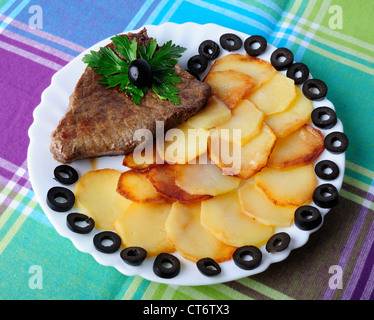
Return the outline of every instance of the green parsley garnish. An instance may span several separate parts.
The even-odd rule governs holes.
[[[129,96],[131,96],[135,104],[138,104],[147,92],[148,87],[151,87],[159,98],[168,100],[175,104],[181,104],[178,95],[179,90],[174,84],[183,82],[175,72],[174,66],[177,62],[177,58],[187,49],[171,43],[173,41],[168,41],[157,51],[158,47],[156,38],[139,48],[135,38],[131,43],[127,37],[118,35],[111,38],[117,50],[126,60],[121,59],[111,48],[101,47],[100,52],[90,51],[90,54],[86,54],[82,60],[85,63],[90,67],[94,68],[94,71],[102,76],[98,83],[106,84],[106,88],[111,88],[119,85],[119,91],[124,91]],[[130,64],[139,59],[144,59],[151,69],[151,80],[147,86],[136,86],[129,75]]]

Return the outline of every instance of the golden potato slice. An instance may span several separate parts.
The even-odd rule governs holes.
[[[241,147],[240,152],[234,152],[234,145],[228,147],[228,150],[233,150],[231,155],[227,152],[223,152],[222,148],[212,147],[214,144],[221,145],[221,142],[218,135],[212,134],[210,137],[210,143],[208,143],[208,150],[211,161],[226,175],[232,175],[244,179],[248,179],[267,165],[268,159],[273,149],[276,139],[275,135],[269,127],[264,123],[263,123],[260,134],[250,141]]]
[[[191,204],[183,204],[176,202],[173,205],[165,224],[167,235],[169,240],[181,254],[185,258],[194,262],[196,262],[202,258],[208,257],[213,259],[217,262],[222,262],[231,259],[233,252],[235,248],[225,244],[216,238],[209,230],[202,226],[200,219],[201,213],[201,206],[200,202]]]
[[[210,70],[210,72],[233,70],[241,72],[251,76],[255,83],[257,87],[271,79],[276,72],[275,68],[269,62],[262,60],[258,58],[247,55],[235,54],[230,54],[216,60]]]
[[[204,81],[211,86],[211,94],[217,96],[221,100],[231,109],[235,108],[237,104],[247,96],[251,91],[255,85],[253,79],[248,75],[244,73],[238,71],[230,70],[224,71],[218,71],[214,72],[210,71],[206,77]]]
[[[267,242],[273,233],[273,227],[262,224],[243,213],[240,206],[239,197],[237,191],[232,191],[232,192],[217,196],[201,202],[201,223],[207,228],[221,241],[229,245],[236,247],[240,247],[246,245],[260,246]]]
[[[215,128],[220,131],[221,138],[240,145],[244,145],[260,133],[261,128],[264,117],[264,113],[257,109],[254,104],[247,100],[244,100],[238,104],[236,108],[232,110],[232,115],[231,119],[227,122]],[[235,136],[235,130],[240,130],[241,136],[240,138]],[[229,133],[228,137],[224,135],[225,131]]]
[[[261,223],[272,226],[286,227],[290,226],[293,220],[295,210],[299,207],[295,206],[277,206],[272,203],[264,193],[260,190],[253,184],[247,184],[242,187],[238,191],[241,207],[244,213],[254,218]]]
[[[239,186],[241,179],[235,177],[224,175],[222,173],[217,167],[210,163],[206,164],[189,164],[176,167],[176,176],[175,181],[176,185],[186,192],[192,195],[209,195],[213,196],[225,193],[235,189]]]
[[[123,160],[123,166],[125,166],[131,169],[138,171],[145,171],[152,167],[156,165],[158,156],[157,153],[155,145],[154,145],[152,149],[152,153],[146,153],[144,149],[139,156],[138,154],[134,155],[134,152],[127,154]]]
[[[157,191],[163,195],[171,200],[176,201],[187,203],[192,202],[199,201],[211,198],[211,195],[193,195],[188,193],[177,186],[175,181],[177,172],[176,171],[177,167],[185,165],[170,165],[166,164],[164,165],[159,165],[150,169],[146,174],[146,175],[149,180],[153,185]]]
[[[183,164],[188,163],[207,151],[207,142],[209,134],[207,130],[201,128],[197,129],[191,127],[185,122],[172,129],[170,129],[166,132],[165,137],[164,146],[160,143],[156,143],[156,147],[159,157],[169,164]]]
[[[95,222],[95,226],[101,229],[113,230],[114,226],[114,222],[132,202],[129,200],[123,197],[116,192],[118,179],[120,178],[121,172],[113,169],[102,169],[87,172],[77,182],[74,189],[74,193],[76,198],[75,207],[80,211],[90,217],[92,217]]]
[[[116,220],[114,224],[115,230],[122,240],[123,245],[127,247],[134,246],[138,246],[147,250],[147,256],[153,256],[163,252],[168,253],[174,252],[175,248],[170,242],[167,237],[165,226],[166,219],[169,215],[171,208],[171,204],[138,203],[132,203]]]
[[[308,165],[294,168],[279,170],[281,169],[264,168],[254,176],[256,186],[263,190],[268,197],[274,204],[282,206],[300,206],[311,201],[314,189],[318,186],[312,164]]]
[[[308,125],[305,125],[285,138],[278,138],[273,151],[268,161],[267,167],[279,169],[296,166],[305,165],[311,163],[318,158],[318,156],[324,151],[324,138],[320,131]]]
[[[220,100],[216,97],[212,96],[208,101],[205,107],[198,112],[198,113],[187,120],[187,125],[193,128],[198,129],[202,128],[203,129],[209,129],[222,124],[230,120],[231,116],[231,112],[229,108]]]
[[[293,80],[278,72],[276,72],[270,81],[264,84],[258,89],[249,96],[247,98],[255,104],[258,109],[262,111],[266,115],[270,115],[279,113],[287,109],[296,97],[294,81]]]
[[[296,94],[296,98],[286,110],[280,113],[266,116],[264,120],[267,125],[271,128],[277,137],[284,137],[290,134],[309,122],[313,108],[312,102],[304,96],[301,90],[295,85]]]
[[[117,186],[117,192],[124,197],[134,202],[143,203],[151,202],[158,203],[165,203],[170,201],[157,191],[151,182],[146,178],[146,173],[133,170],[129,170],[121,174]]]

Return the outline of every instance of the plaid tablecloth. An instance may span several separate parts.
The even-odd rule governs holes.
[[[0,0],[0,250],[0,299],[243,299],[373,299],[374,277],[374,225],[373,221],[374,171],[373,119],[374,105],[373,93],[374,85],[374,2],[369,0],[291,0],[249,0],[245,1],[231,0],[140,0],[79,1],[67,0]],[[311,236],[310,241],[303,247],[293,251],[285,261],[272,265],[263,273],[231,282],[209,286],[179,287],[155,283],[139,277],[124,276],[113,268],[99,265],[90,255],[79,252],[70,241],[58,235],[38,204],[28,177],[27,161],[28,129],[32,122],[32,112],[39,103],[42,91],[50,85],[51,76],[86,48],[111,35],[138,28],[146,24],[160,24],[167,21],[182,23],[190,21],[203,24],[211,22],[247,33],[264,35],[275,47],[288,47],[294,52],[296,61],[307,63],[314,77],[322,79],[328,84],[328,99],[333,102],[350,142],[346,155],[347,159],[341,202],[327,215],[322,228]],[[342,283],[338,286],[334,278],[342,274]],[[41,282],[33,277],[42,274]]]

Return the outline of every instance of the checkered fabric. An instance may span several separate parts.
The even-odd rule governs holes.
[[[229,299],[373,299],[374,277],[374,224],[373,220],[374,176],[373,118],[374,56],[374,2],[366,0],[289,0],[250,0],[246,1],[230,0],[139,0],[78,1],[68,0],[0,0],[0,249],[0,299],[7,299]],[[31,113],[40,102],[42,92],[49,86],[53,75],[86,48],[111,35],[138,28],[146,24],[160,24],[168,21],[177,23],[194,22],[202,24],[214,23],[250,34],[264,35],[273,46],[290,48],[295,53],[295,60],[307,64],[315,78],[323,79],[328,85],[328,99],[332,101],[351,143],[346,153],[347,159],[341,201],[327,216],[321,229],[314,233],[306,245],[292,252],[285,261],[272,265],[263,273],[235,281],[207,286],[170,286],[149,281],[137,276],[125,276],[113,268],[100,265],[90,255],[78,251],[69,240],[59,236],[39,206],[28,177],[27,161],[28,129],[33,120]],[[333,274],[331,266],[338,266],[343,273],[342,287],[328,285]],[[33,286],[34,266],[39,266],[43,273],[42,288]],[[42,8],[42,21],[37,21],[34,14]]]

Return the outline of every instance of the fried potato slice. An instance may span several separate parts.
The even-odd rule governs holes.
[[[184,202],[185,203],[199,201],[211,198],[211,195],[193,195],[183,190],[178,186],[176,184],[177,167],[186,165],[170,165],[166,164],[164,165],[159,165],[150,169],[146,174],[146,175],[149,180],[153,185],[157,191],[163,195],[171,200],[176,201]]]
[[[291,104],[286,110],[280,113],[266,116],[264,120],[267,125],[271,128],[277,137],[285,137],[295,131],[301,127],[305,124],[309,122],[313,108],[312,102],[304,96],[301,90],[295,85],[296,95],[295,100]]]
[[[240,145],[244,145],[260,133],[262,122],[263,124],[264,115],[261,111],[257,109],[253,103],[247,100],[242,100],[232,111],[232,115],[231,119],[227,122],[215,128],[220,132],[221,138]],[[240,131],[240,137],[235,137],[235,130]],[[228,137],[224,135],[227,131],[229,133]]]
[[[122,172],[112,169],[102,169],[87,172],[77,182],[74,189],[74,193],[76,198],[75,207],[80,211],[88,216],[93,218],[96,227],[107,230],[113,230],[114,226],[114,222],[132,202],[129,200],[123,197],[116,192],[118,180]]]
[[[207,130],[201,128],[197,129],[191,127],[185,122],[173,128],[168,130],[165,135],[165,140],[163,145],[157,141],[156,146],[158,154],[163,161],[169,164],[185,164],[195,159],[207,151],[207,142],[209,134]]]
[[[216,96],[221,100],[231,109],[235,108],[237,104],[245,98],[251,91],[254,88],[255,84],[252,78],[248,75],[244,73],[238,71],[230,70],[221,71],[209,72],[204,81],[211,86],[211,90],[212,94]]]
[[[233,191],[228,193],[213,197],[212,199],[206,200],[201,202],[201,223],[207,228],[221,241],[229,245],[236,247],[240,247],[246,245],[260,246],[267,242],[273,233],[273,227],[264,225],[249,217],[241,211],[241,208],[237,191]]]
[[[117,192],[124,197],[134,202],[143,203],[151,202],[158,203],[165,203],[170,201],[157,191],[151,182],[146,178],[146,173],[133,170],[129,170],[121,174],[117,186]]]
[[[324,138],[321,132],[308,125],[305,125],[285,138],[278,138],[273,151],[268,161],[267,166],[271,168],[280,169],[297,166],[305,165],[311,163],[318,158],[318,156],[324,151]]]
[[[262,223],[266,225],[282,227],[286,227],[290,226],[293,220],[295,210],[299,207],[295,206],[277,206],[270,201],[266,195],[253,184],[246,184],[238,190],[241,207],[244,213]]]
[[[278,72],[276,72],[270,81],[264,84],[256,90],[249,96],[246,98],[255,104],[258,109],[262,111],[266,115],[270,115],[279,113],[287,109],[296,97],[295,86],[293,80]]]
[[[251,76],[255,83],[257,88],[263,83],[264,83],[271,79],[276,72],[275,68],[268,62],[258,58],[247,55],[237,54],[230,54],[216,60],[210,70],[210,72],[233,70],[241,72]]]
[[[189,164],[176,167],[176,176],[175,181],[176,185],[186,192],[193,195],[209,195],[213,196],[225,193],[233,190],[237,188],[241,182],[240,178],[224,175],[217,167],[210,163],[205,164]]]
[[[214,164],[226,175],[232,175],[244,179],[248,179],[267,165],[268,159],[272,151],[276,141],[276,137],[270,128],[264,123],[263,123],[260,134],[241,147],[240,152],[235,150],[235,145],[231,144],[225,149],[230,151],[229,152],[224,150],[222,144],[226,142],[220,140],[220,136],[213,132],[210,136],[210,140],[208,143],[208,147],[209,157]]]
[[[170,242],[167,237],[165,226],[166,219],[168,218],[171,208],[171,204],[139,203],[132,203],[116,220],[114,224],[115,230],[122,240],[123,245],[127,247],[134,246],[138,246],[147,250],[147,256],[153,256],[163,252],[168,253],[174,252],[175,248]]]
[[[185,258],[194,262],[196,262],[202,258],[208,257],[213,259],[217,262],[222,262],[231,259],[233,252],[235,248],[225,244],[219,240],[207,229],[202,225],[200,220],[201,212],[201,206],[200,202],[189,204],[183,204],[176,202],[173,205],[165,224],[167,235],[169,240],[181,254]]]
[[[264,191],[267,196],[274,204],[282,206],[300,206],[311,201],[314,189],[318,186],[312,164],[288,169],[281,169],[264,168],[254,176],[255,184]]]
[[[231,116],[231,112],[229,108],[220,100],[217,97],[213,96],[209,98],[209,99],[205,107],[198,112],[198,113],[187,120],[187,125],[193,128],[198,129],[202,128],[203,129],[209,129],[222,124],[230,120]]]
[[[154,147],[153,145],[152,152],[145,152],[145,148],[140,154],[134,154],[134,152],[131,153],[126,155],[123,160],[123,166],[125,166],[131,169],[138,171],[145,171],[152,167],[156,165],[158,156],[155,145]]]

